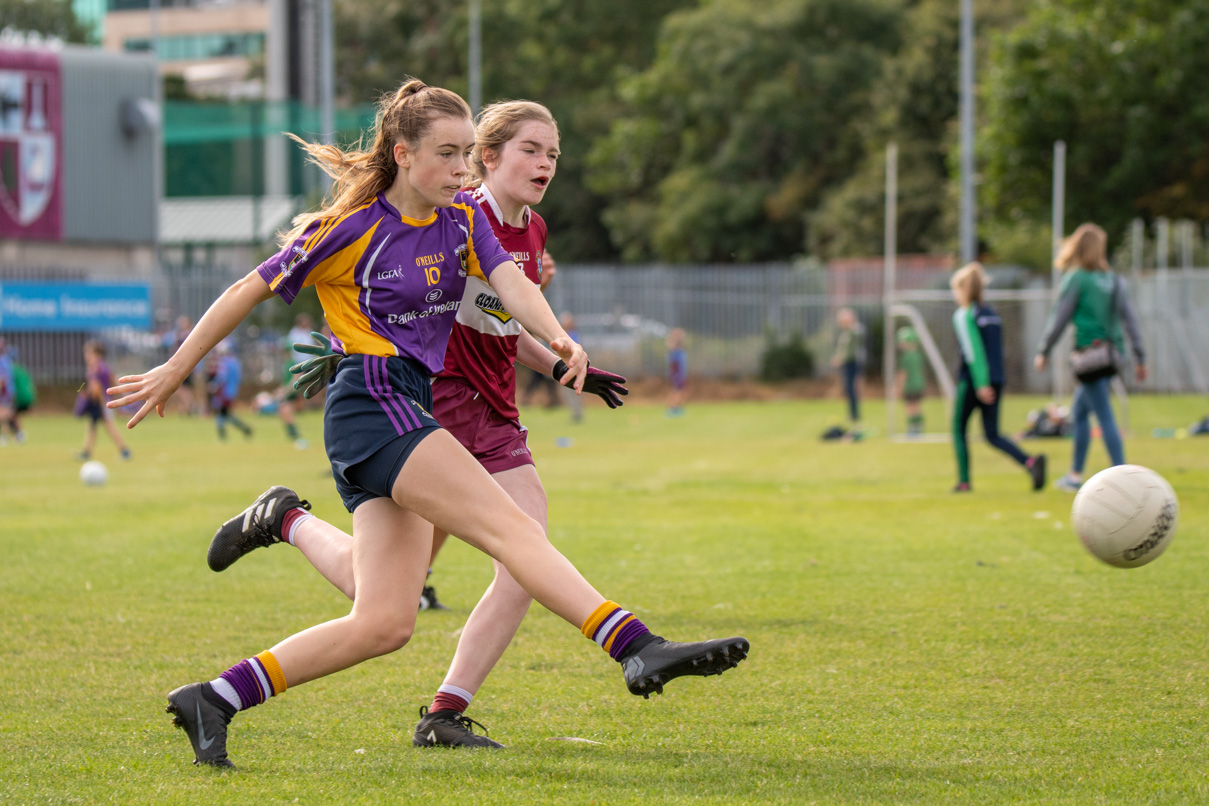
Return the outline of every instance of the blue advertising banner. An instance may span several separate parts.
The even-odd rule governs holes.
[[[150,287],[146,284],[81,284],[0,282],[0,331],[13,332],[52,331],[91,331],[123,327],[150,329],[152,320]]]

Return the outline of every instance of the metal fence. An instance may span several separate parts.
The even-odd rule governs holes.
[[[595,363],[637,379],[664,375],[666,333],[675,326],[686,330],[690,374],[703,378],[746,379],[758,377],[766,351],[796,335],[814,358],[815,375],[826,375],[835,338],[834,317],[839,306],[854,307],[865,328],[868,378],[881,378],[885,301],[877,272],[838,277],[836,268],[810,263],[746,265],[562,265],[547,294],[556,313],[573,313],[583,343]],[[6,338],[40,383],[77,384],[83,377],[82,342],[97,334],[110,346],[110,362],[117,372],[137,371],[167,358],[166,333],[181,314],[196,321],[214,299],[247,268],[166,266],[151,286],[156,323],[151,332],[117,331],[100,334],[60,333],[8,333]],[[1158,392],[1209,392],[1209,268],[1128,274],[1131,295],[1141,321],[1151,375],[1141,389]],[[1043,393],[1051,389],[1052,379],[1031,369],[1032,356],[1050,308],[1049,281],[1018,270],[994,268],[991,300],[1005,320],[1005,359],[1010,389]],[[279,303],[268,302],[234,336],[250,386],[270,386],[279,380],[282,340],[294,313]],[[957,364],[958,350],[951,326],[953,306],[947,291],[948,270],[918,271],[895,298],[917,308],[948,367]],[[0,268],[0,279],[83,279],[79,271]]]
[[[814,356],[815,375],[826,374],[835,339],[834,316],[840,306],[853,307],[864,326],[867,352],[866,376],[881,378],[885,303],[880,275],[868,272],[856,282],[840,282],[833,267],[805,265],[717,266],[597,266],[562,267],[547,293],[555,310],[573,312],[580,326],[583,344],[593,359],[637,378],[663,373],[663,336],[671,326],[687,330],[691,374],[715,378],[750,378],[758,375],[767,348],[799,333]],[[1177,271],[1148,271],[1126,276],[1140,323],[1151,375],[1141,389],[1157,392],[1209,392],[1209,269],[1185,269]],[[1032,369],[1032,359],[1053,302],[1049,281],[1010,267],[990,270],[995,279],[989,297],[1005,321],[1005,361],[1009,388],[1040,393],[1050,391],[1053,379]],[[895,301],[910,304],[920,312],[948,367],[957,366],[960,352],[950,324],[954,307],[948,291],[948,270],[918,273],[895,293]]]

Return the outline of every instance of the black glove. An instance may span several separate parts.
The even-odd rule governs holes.
[[[624,403],[618,395],[628,395],[628,389],[624,384],[626,379],[622,376],[594,368],[589,365],[583,384],[582,391],[598,395],[611,408],[621,407]],[[568,365],[560,358],[553,367],[551,373],[554,380],[560,382],[569,369]]]

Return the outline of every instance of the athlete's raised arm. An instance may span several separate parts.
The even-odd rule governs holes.
[[[528,279],[514,262],[507,261],[497,266],[490,274],[490,283],[507,310],[532,334],[546,341],[553,352],[567,364],[568,372],[563,375],[563,385],[573,386],[576,392],[581,392],[588,365],[587,356],[582,347],[569,337],[558,321],[538,286]]]
[[[258,272],[254,270],[226,290],[210,307],[174,355],[166,362],[142,374],[121,377],[116,384],[108,389],[109,396],[116,398],[107,403],[108,408],[117,408],[141,401],[143,405],[128,421],[127,428],[134,428],[153,408],[162,418],[165,404],[192,371],[219,342],[233,331],[246,316],[261,302],[275,296]]]

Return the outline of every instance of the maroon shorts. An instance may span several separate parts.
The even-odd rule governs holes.
[[[494,409],[469,385],[456,380],[438,378],[433,381],[433,414],[442,427],[448,431],[492,474],[522,466],[535,464],[527,445],[527,431],[518,421],[505,418]]]

